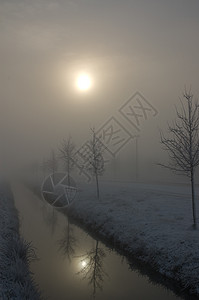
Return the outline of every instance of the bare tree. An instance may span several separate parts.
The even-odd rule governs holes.
[[[67,173],[68,173],[68,184],[70,187],[70,177],[71,171],[72,171],[74,167],[75,157],[75,146],[70,136],[67,140],[64,139],[59,150],[60,150],[61,156],[60,156],[63,161],[64,161]]]
[[[163,149],[167,151],[169,155],[170,161],[169,165],[158,164],[169,169],[177,173],[185,175],[189,177],[191,182],[192,203],[193,225],[195,229],[197,224],[196,220],[195,197],[194,181],[195,177],[195,173],[196,169],[199,164],[199,137],[198,133],[199,125],[199,106],[198,101],[193,101],[193,95],[191,94],[191,90],[187,92],[186,88],[182,98],[184,99],[180,99],[181,105],[181,109],[176,109],[176,118],[172,125],[168,125],[168,130],[171,137],[165,137],[161,132],[161,144],[163,145]]]
[[[88,143],[89,151],[89,155],[87,159],[87,168],[95,178],[96,183],[97,195],[98,200],[100,195],[99,190],[99,176],[103,174],[104,170],[104,162],[103,155],[104,147],[101,141],[97,136],[94,128],[91,128],[92,136],[91,140]]]
[[[56,156],[54,150],[52,150],[51,153],[51,155],[48,161],[47,160],[47,165],[50,171],[52,172],[53,176],[53,181],[54,179],[54,175],[58,168],[58,164]]]

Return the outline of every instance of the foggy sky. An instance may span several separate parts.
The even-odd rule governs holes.
[[[199,4],[197,0],[186,1],[140,0],[131,1],[105,0],[54,1],[40,0],[31,1],[11,0],[0,0],[0,98],[1,108],[0,113],[1,125],[0,129],[2,153],[11,159],[19,161],[23,158],[40,157],[52,147],[56,146],[63,137],[67,137],[70,132],[78,144],[84,141],[88,134],[90,125],[94,123],[97,128],[110,117],[115,114],[124,101],[137,91],[141,92],[158,110],[158,116],[142,128],[142,137],[140,141],[142,149],[147,147],[147,151],[142,150],[143,157],[148,161],[152,161],[161,155],[160,146],[158,140],[158,127],[164,127],[166,123],[173,115],[173,105],[177,102],[183,91],[184,85],[192,85],[192,89],[197,98],[199,94],[198,80],[199,76],[199,20],[198,16]],[[93,88],[88,92],[83,94],[76,90],[74,86],[75,75],[82,70],[87,71],[93,79]],[[132,148],[124,150],[130,154]]]

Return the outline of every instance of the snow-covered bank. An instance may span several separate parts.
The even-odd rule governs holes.
[[[192,221],[191,200],[189,195],[189,187],[181,187],[157,186],[129,184],[122,183],[118,184],[111,183],[107,184],[103,183],[101,186],[101,201],[96,201],[95,190],[91,185],[81,187],[78,198],[68,210],[68,214],[74,218],[82,222],[86,227],[95,232],[103,238],[108,239],[117,247],[121,249],[145,263],[149,264],[157,271],[168,278],[172,279],[181,286],[183,290],[187,290],[191,293],[199,295],[199,230],[195,230],[191,229]],[[198,198],[197,200],[197,207],[199,208]],[[199,216],[199,210],[197,210],[197,216]]]
[[[17,211],[14,204],[13,196],[8,186],[4,184],[0,184],[0,299],[6,300],[11,299],[15,299],[26,300],[24,299],[36,300],[40,299],[39,293],[36,288],[34,284],[30,273],[28,268],[29,262],[34,256],[34,252],[30,245],[20,238],[19,231],[19,223]]]

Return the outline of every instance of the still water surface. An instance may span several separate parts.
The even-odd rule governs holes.
[[[50,207],[36,196],[32,192],[20,185],[15,185],[13,188],[16,206],[19,212],[20,222],[20,230],[21,234],[27,241],[31,241],[35,248],[38,260],[31,263],[31,271],[33,272],[35,281],[42,291],[43,299],[56,300],[86,300],[91,299],[102,300],[108,300],[112,299],[117,300],[154,300],[158,299],[165,300],[172,300],[181,299],[165,288],[159,285],[152,283],[147,276],[142,276],[137,270],[133,270],[129,265],[127,260],[115,252],[106,247],[102,242],[93,238],[80,228],[70,223],[66,216]]]

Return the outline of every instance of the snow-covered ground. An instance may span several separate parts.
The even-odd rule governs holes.
[[[37,300],[40,298],[39,293],[34,285],[31,275],[28,268],[29,260],[33,258],[34,254],[33,250],[30,245],[21,239],[19,235],[19,223],[18,219],[17,210],[15,209],[13,197],[10,191],[9,187],[4,184],[0,184],[0,299],[6,300],[11,299],[26,300],[24,299]]]
[[[192,293],[199,295],[199,230],[192,230],[192,211],[190,190],[190,186],[170,185],[165,185],[125,183],[100,182],[101,198],[99,202],[95,195],[95,186],[82,184],[79,189],[78,197],[68,211],[69,215],[81,221],[92,230],[96,231],[99,235],[112,241],[116,247],[123,248],[126,253],[131,254],[138,259],[151,265],[154,269],[179,283],[183,290],[188,290]],[[199,217],[199,192],[197,187],[196,195],[197,217]]]

